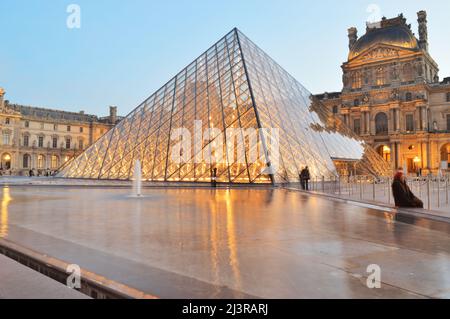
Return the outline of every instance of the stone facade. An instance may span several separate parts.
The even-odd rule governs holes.
[[[350,51],[348,60],[342,65],[343,75],[343,88],[341,92],[325,93],[317,96],[336,116],[340,116],[343,121],[377,150],[391,165],[392,169],[403,168],[409,173],[437,173],[441,170],[449,170],[450,156],[450,77],[440,81],[438,74],[439,70],[438,65],[428,53],[427,13],[421,10],[418,14],[419,30],[419,39],[416,39],[403,15],[392,19],[383,18],[381,22],[367,26],[366,34],[358,39],[356,27],[348,30]]]
[[[29,175],[31,170],[36,174],[46,174],[56,170],[67,161],[84,150],[109,130],[120,120],[117,116],[117,107],[110,107],[110,115],[102,118],[82,112],[76,113],[12,104],[4,100],[5,91],[0,87],[0,130],[1,134],[0,145],[0,171],[2,175]]]

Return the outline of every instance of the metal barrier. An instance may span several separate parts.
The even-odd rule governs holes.
[[[369,176],[361,176],[351,176],[313,177],[310,183],[310,190],[321,193],[325,193],[344,198],[354,199],[391,204],[393,204],[392,188],[391,187],[393,180],[392,178]],[[414,194],[424,202],[424,206],[429,210],[439,210],[450,211],[449,200],[450,174],[437,176],[433,175],[414,177],[411,176],[407,177],[407,183]]]

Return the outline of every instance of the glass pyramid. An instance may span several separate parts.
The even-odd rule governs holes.
[[[143,180],[152,181],[210,182],[214,173],[220,183],[252,183],[261,184],[298,182],[301,169],[307,165],[313,177],[331,179],[338,175],[333,160],[350,160],[356,162],[361,172],[377,175],[387,175],[389,168],[388,164],[338,119],[331,114],[317,99],[273,60],[236,28],[226,35],[141,104],[111,130],[77,157],[66,163],[56,176],[71,178],[128,180],[132,178],[135,160],[141,160]]]

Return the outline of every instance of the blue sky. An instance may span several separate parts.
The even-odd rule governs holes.
[[[417,34],[416,12],[422,9],[428,10],[430,49],[431,54],[439,64],[441,77],[450,76],[450,30],[448,26],[450,7],[449,0],[367,1],[232,0],[151,1],[147,0],[0,0],[0,86],[4,87],[11,102],[76,111],[84,111],[105,116],[108,105],[118,105],[120,114],[125,115],[232,28],[236,26],[262,48],[312,92],[341,90],[341,65],[346,59],[348,52],[347,27],[356,26],[363,33],[366,21],[382,15],[393,17],[403,12]],[[67,29],[67,6],[72,3],[81,6],[81,29]],[[375,4],[379,11],[367,12],[370,4]]]

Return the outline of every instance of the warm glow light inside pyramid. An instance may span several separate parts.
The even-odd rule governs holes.
[[[304,87],[238,30],[234,29],[152,95],[116,126],[83,153],[66,164],[59,172],[59,177],[101,179],[129,179],[133,176],[134,162],[139,159],[142,164],[142,175],[145,180],[160,181],[210,182],[214,170],[220,183],[270,183],[297,182],[302,168],[308,165],[313,177],[334,178],[337,174],[333,160],[342,159],[355,161],[360,169],[368,173],[383,175],[388,172],[388,164],[372,149],[366,145],[307,91]]]

